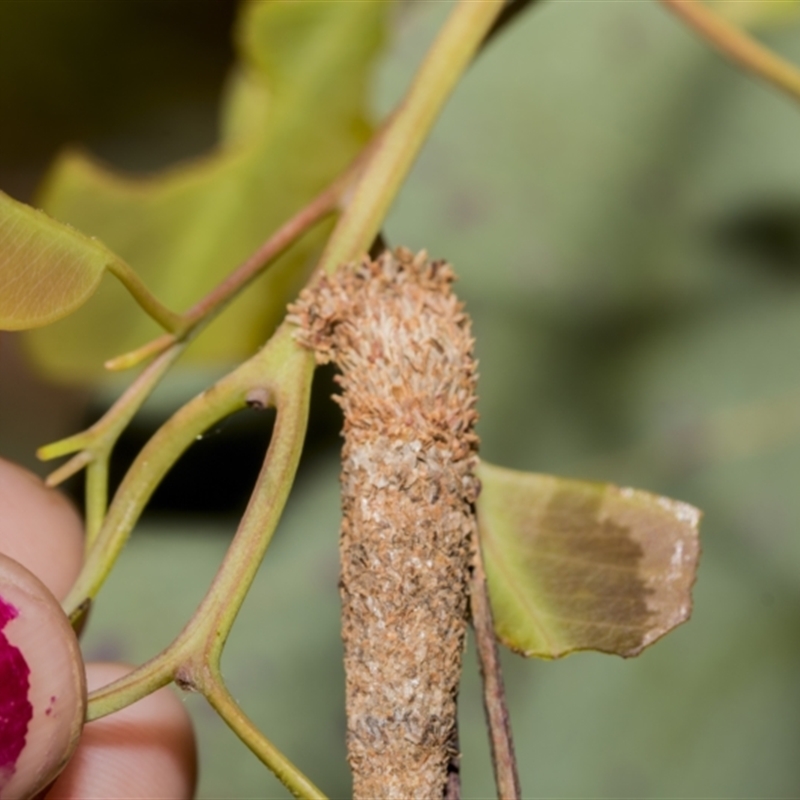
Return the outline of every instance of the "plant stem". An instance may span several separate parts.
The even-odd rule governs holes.
[[[200,689],[210,704],[238,736],[276,776],[297,799],[304,800],[326,800],[326,796],[273,745],[244,713],[221,682],[222,681],[210,679],[204,682]]]
[[[184,340],[202,324],[207,323],[293,244],[297,239],[316,224],[337,210],[346,191],[363,165],[366,155],[371,151],[369,147],[331,184],[279,228],[218,285],[180,317],[180,321],[173,333],[161,336],[134,350],[111,359],[105,365],[107,369],[115,371],[127,369],[164,350],[176,341]]]
[[[203,662],[203,651],[183,633],[175,642],[150,661],[118,680],[91,693],[88,700],[86,722],[102,718],[138,701],[175,680],[183,688],[200,691],[231,729],[295,796],[304,800],[325,800],[325,795],[255,726],[229,694],[219,672],[219,664]]]
[[[97,538],[107,511],[110,450],[116,442],[118,437],[116,435],[108,450],[92,460],[87,466],[86,473],[85,496],[85,529],[84,552],[88,554]]]
[[[117,680],[90,693],[88,698],[85,721],[90,722],[121,710],[174,681],[176,672],[183,660],[188,660],[191,656],[182,643],[177,640],[149,661]]]
[[[796,100],[800,99],[800,70],[794,65],[758,42],[741,29],[721,17],[698,0],[660,0],[664,5],[692,28],[703,38],[719,51],[740,66],[767,81],[786,93]]]
[[[153,492],[170,468],[199,435],[222,418],[246,406],[246,395],[252,383],[253,363],[258,361],[258,354],[211,388],[197,396],[168,420],[143,448],[126,475],[112,502],[100,532],[64,605],[68,614],[88,598],[93,599],[110,571],[129,534]]]
[[[471,582],[471,610],[484,693],[484,706],[489,730],[492,761],[498,795],[501,800],[520,800],[521,791],[502,674],[496,642],[488,589],[482,556],[480,540],[476,537],[474,549]]]
[[[45,460],[82,448],[78,454],[48,476],[47,486],[56,486],[83,467],[87,468],[85,492],[85,512],[86,516],[84,550],[87,557],[99,534],[107,511],[109,463],[114,446],[127,425],[171,365],[183,350],[183,345],[177,344],[146,368],[98,422],[86,431],[64,440],[40,448],[37,454],[40,459]]]
[[[162,335],[131,351],[107,360],[104,364],[105,369],[112,371],[121,371],[129,369],[152,357],[159,355],[179,340],[174,332]]]
[[[312,373],[313,357],[310,352],[295,345],[288,325],[283,325],[259,356],[257,382],[251,370],[246,370],[246,380],[230,381],[230,376],[218,384],[229,383],[235,388],[223,390],[227,403],[241,394],[250,394],[244,387],[248,385],[268,392],[278,411],[268,451],[250,501],[233,540],[208,592],[193,616],[171,648],[182,653],[202,654],[201,665],[218,664],[225,642],[278,524],[292,485],[302,451],[308,417],[309,389]],[[125,504],[139,506],[142,500],[129,489]],[[184,665],[182,682],[193,683],[192,671]],[[171,435],[168,422],[153,439]],[[142,485],[143,477],[135,463],[130,472],[138,475],[137,486]],[[197,426],[193,423],[188,437],[193,438]],[[172,663],[179,664],[181,659],[172,656]],[[104,714],[116,709],[109,706]],[[145,668],[156,669],[152,663]]]
[[[66,451],[67,452],[75,452],[75,450],[81,450],[75,456],[48,475],[45,481],[46,485],[52,488],[59,485],[87,466],[93,461],[94,457],[91,451],[87,449],[79,449],[85,444],[80,444]],[[68,441],[72,442],[76,441],[75,437],[69,437],[69,440],[63,440],[44,447],[57,447]],[[49,456],[46,458],[39,455],[40,460],[47,460],[58,456]],[[78,435],[82,437],[86,436],[87,432],[85,431]]]
[[[164,306],[148,289],[136,272],[125,262],[118,258],[111,261],[107,267],[108,271],[118,278],[142,309],[163,328],[169,332],[173,332],[180,328],[182,317]]]
[[[397,109],[355,189],[353,197],[334,231],[320,260],[319,271],[331,273],[341,264],[357,258],[369,248],[441,110],[503,8],[503,0],[460,0],[443,27],[420,68],[407,94]]]
[[[104,415],[87,430],[50,444],[40,447],[37,451],[37,456],[40,460],[47,461],[74,452],[98,447],[98,440],[114,438],[122,432],[151,391],[166,371],[182,352],[183,348],[180,344],[175,344],[169,352],[163,354],[144,369]],[[73,474],[78,469],[62,474],[69,466],[68,461],[48,478],[48,486],[55,486]]]
[[[206,596],[183,631],[169,647],[149,662],[110,685],[91,694],[87,710],[87,719],[95,719],[114,712],[173,680],[183,687],[201,691],[234,731],[296,796],[302,798],[324,798],[322,794],[252,723],[230,697],[218,672],[223,647],[281,517],[299,462],[306,431],[310,382],[313,372],[313,355],[295,345],[289,325],[283,325],[258,357],[257,382],[255,369],[244,370],[250,386],[245,397],[254,389],[271,398],[278,410],[272,437],[262,470],[239,528]],[[244,383],[240,378],[236,383],[237,393],[243,389]],[[94,573],[103,574],[104,565]]]
[[[94,599],[152,493],[170,468],[199,435],[221,419],[246,406],[249,392],[255,388],[264,387],[272,397],[280,398],[299,380],[301,388],[293,393],[292,402],[300,412],[307,407],[306,399],[310,392],[306,387],[313,372],[313,358],[309,352],[298,347],[292,339],[288,326],[283,325],[259,353],[188,403],[163,425],[144,447],[126,475],[115,496],[96,541],[71,592],[63,603],[68,614],[89,598]],[[298,437],[295,447],[302,448],[303,431],[298,428],[293,431]],[[287,494],[294,477],[292,473],[284,476]]]
[[[81,451],[47,478],[48,486],[55,486],[87,465],[86,490],[86,526],[85,551],[88,555],[98,536],[106,514],[108,489],[108,467],[112,451],[119,437],[132,418],[170,367],[183,351],[184,345],[177,342],[148,366],[97,423],[87,430],[69,438],[40,448],[37,452],[38,457],[45,461],[76,450]]]
[[[220,284],[183,316],[178,329],[155,339],[136,350],[110,360],[105,366],[111,370],[126,369],[153,355],[158,355],[104,416],[88,430],[39,449],[39,459],[46,460],[77,450],[83,451],[50,475],[48,485],[57,485],[85,466],[90,465],[90,473],[87,477],[87,548],[92,544],[104,517],[106,509],[108,459],[118,437],[167,371],[184,349],[182,343],[198,332],[201,326],[208,323],[227,303],[310,227],[335,210],[344,191],[363,161],[362,155],[340,177],[286,223]]]
[[[269,376],[263,384],[277,408],[277,415],[269,447],[262,470],[236,534],[209,590],[187,629],[187,635],[206,641],[205,663],[218,664],[226,640],[279,522],[296,474],[304,442],[308,416],[311,380],[313,373],[313,354],[295,345],[289,325],[284,324],[270,342],[270,360],[264,364],[265,374]]]
[[[185,324],[190,327],[213,312],[217,312],[244,288],[306,231],[326,217],[335,212],[346,189],[361,166],[362,159],[359,158],[333,183],[290,219],[269,238],[244,262],[184,315]]]
[[[502,0],[488,0],[478,3],[461,0],[443,28],[398,110],[391,115],[383,132],[378,134],[366,164],[359,157],[343,176],[285,224],[225,281],[189,311],[183,321],[184,328],[176,336],[185,336],[206,320],[306,229],[335,208],[353,179],[362,170],[352,201],[348,203],[320,261],[320,271],[330,271],[341,262],[355,258],[368,248],[437,116],[503,6]],[[50,458],[68,451],[64,446],[79,439],[72,438],[42,449],[39,457]],[[127,516],[122,527],[126,531],[115,538],[121,547],[140,509],[132,516]],[[155,351],[153,342],[135,352],[145,357]],[[130,354],[111,361],[131,365]],[[159,337],[163,346],[170,344],[166,337]],[[158,463],[172,463],[159,457]],[[200,414],[196,404],[192,413]],[[135,504],[146,502],[148,495]],[[309,363],[308,370],[313,372],[313,364]],[[169,439],[166,434],[159,441]]]

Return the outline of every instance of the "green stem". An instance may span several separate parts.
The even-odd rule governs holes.
[[[298,466],[306,431],[310,383],[313,372],[313,355],[295,345],[288,326],[284,325],[272,339],[260,364],[262,379],[256,389],[262,397],[267,392],[278,409],[274,430],[263,468],[236,535],[205,598],[181,634],[168,648],[149,662],[112,684],[91,694],[87,710],[87,720],[96,719],[125,707],[173,680],[185,687],[202,691],[216,710],[251,749],[298,798],[324,798],[322,794],[252,723],[230,697],[221,680],[219,666],[223,647],[280,519]]]
[[[108,451],[96,457],[88,464],[86,472],[85,497],[85,532],[84,551],[86,555],[90,552],[99,534],[107,510],[110,451],[118,437],[114,436],[114,441]]]
[[[135,414],[170,367],[183,351],[185,345],[178,343],[161,355],[146,368],[100,420],[87,430],[69,438],[40,448],[37,453],[39,459],[48,460],[77,450],[81,451],[47,478],[48,485],[55,486],[87,465],[86,490],[86,527],[85,550],[88,555],[98,537],[107,509],[108,479],[108,467],[112,451],[119,437]]]
[[[47,476],[46,485],[52,488],[59,485],[94,461],[94,454],[88,449],[83,449],[72,458]],[[81,443],[77,444],[78,438],[74,436],[44,447],[57,447],[69,441],[70,449],[64,452],[72,452],[88,445],[88,439],[81,439]],[[43,457],[39,455],[39,459],[46,460],[55,456]],[[78,436],[85,437],[88,433],[84,431]]]
[[[340,265],[358,257],[369,248],[441,110],[503,8],[504,0],[460,0],[443,27],[420,68],[406,96],[396,111],[356,187],[353,197],[333,233],[321,258],[319,270],[330,273]]]
[[[314,356],[294,344],[288,325],[283,325],[275,335],[259,360],[260,379],[255,384],[250,374],[244,382],[236,380],[235,395],[250,394],[243,387],[249,385],[268,392],[278,411],[268,451],[250,501],[235,536],[206,596],[181,634],[163,654],[111,686],[116,692],[104,689],[90,696],[91,718],[110,713],[140,698],[135,693],[142,688],[142,674],[164,674],[165,668],[176,669],[184,656],[201,654],[200,664],[218,664],[224,644],[279,522],[295,476],[305,436]],[[183,682],[192,683],[191,669],[183,665]],[[140,506],[142,498],[128,493],[127,502]],[[169,434],[168,423],[154,438]],[[133,695],[127,691],[132,685],[139,687]],[[102,712],[97,704],[102,698]],[[198,429],[193,425],[190,436]]]
[[[767,81],[786,93],[796,100],[800,99],[800,70],[793,64],[759,43],[738,27],[724,19],[712,10],[697,0],[660,0],[664,5],[692,28],[703,38],[719,51],[740,66]]]
[[[86,722],[94,721],[134,703],[175,680],[183,687],[200,691],[231,729],[295,796],[304,800],[325,800],[325,796],[249,719],[227,691],[216,664],[205,664],[192,653],[185,638],[181,638],[151,661],[115,682],[90,694],[87,709]],[[188,681],[183,676],[191,674]]]
[[[267,766],[295,797],[301,800],[326,800],[326,796],[275,747],[243,712],[219,679],[208,678],[203,684],[200,689],[210,704],[254,754]]]
[[[164,424],[141,451],[126,475],[113,500],[104,521],[102,528],[64,605],[69,615],[88,598],[94,599],[151,495],[170,468],[199,435],[222,418],[246,406],[247,371],[240,368],[210,389],[193,399]]]
[[[276,231],[251,255],[210,292],[183,315],[171,334],[163,335],[130,352],[120,355],[106,362],[106,368],[114,371],[127,369],[164,350],[175,342],[185,340],[213,318],[244,289],[292,245],[301,236],[315,225],[336,211],[345,192],[363,166],[364,156],[363,152],[348,168],[344,173]]]
[[[104,364],[105,369],[112,371],[121,371],[129,369],[153,357],[158,356],[179,340],[175,333],[166,333],[131,351],[107,360]]]
[[[185,405],[162,426],[141,451],[126,475],[113,500],[100,532],[64,605],[67,613],[71,613],[89,598],[93,600],[108,574],[151,495],[170,468],[199,435],[221,419],[247,406],[248,394],[254,389],[263,388],[272,396],[279,397],[283,389],[282,382],[292,378],[292,369],[309,380],[313,370],[313,357],[295,345],[286,326],[282,326],[265,347],[255,356]]]
[[[195,616],[197,632],[208,644],[207,657],[209,663],[218,663],[226,640],[279,522],[293,483],[305,438],[314,361],[312,353],[298,347],[293,340],[290,326],[284,325],[272,339],[272,363],[265,365],[270,375],[269,389],[277,407],[275,426],[263,469],[234,539],[208,593]]]
[[[280,228],[245,261],[214,289],[184,314],[184,329],[188,330],[211,313],[217,313],[262,272],[266,266],[272,263],[284,252],[304,233],[316,224],[336,211],[343,195],[363,164],[360,156],[336,181],[323,191]]]
[[[183,344],[176,344],[148,365],[102,417],[87,430],[50,444],[40,447],[37,451],[37,456],[40,460],[47,461],[73,452],[90,449],[101,449],[103,444],[118,437],[169,368],[184,350]],[[48,479],[48,485],[55,486],[73,473],[60,475],[69,465],[65,464]]]
[[[117,680],[90,693],[87,704],[85,722],[90,722],[116,712],[136,702],[163,687],[173,682],[182,662],[191,659],[191,653],[177,640],[175,642],[149,661]]]
[[[178,330],[182,321],[182,317],[164,306],[148,289],[136,272],[126,263],[120,259],[115,259],[108,264],[107,268],[125,287],[143,310],[163,328],[171,333]]]

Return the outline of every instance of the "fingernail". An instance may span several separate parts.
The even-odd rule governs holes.
[[[83,724],[86,704],[86,690],[84,668],[77,640],[57,600],[35,576],[17,562],[0,553],[0,800],[22,800],[33,795],[52,781],[66,764],[77,744]]]

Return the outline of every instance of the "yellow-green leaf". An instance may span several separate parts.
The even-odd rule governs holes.
[[[105,269],[116,258],[102,244],[50,218],[43,213],[0,192],[0,330],[18,330],[42,326],[69,314],[85,302],[97,289]]]
[[[577,650],[590,649],[632,657],[690,617],[691,595],[699,554],[698,529],[700,512],[690,505],[635,489],[503,469],[483,462],[478,470],[483,489],[478,502],[478,520],[497,638],[522,655],[556,658]]]
[[[47,212],[102,240],[131,265],[160,301],[179,312],[187,309],[226,276],[272,232],[334,179],[364,145],[371,131],[365,113],[370,75],[381,43],[390,2],[299,3],[286,0],[252,1],[243,4],[235,35],[239,55],[223,104],[220,146],[206,157],[145,179],[115,173],[77,152],[66,153],[56,164],[45,186],[41,202]],[[129,304],[113,282],[107,282],[81,313],[29,337],[32,353],[51,375],[71,380],[96,378],[105,359],[139,346],[158,331],[152,323]],[[260,345],[283,316],[285,305],[303,285],[329,229],[328,225],[305,237],[220,316],[188,353],[199,361],[224,364],[243,358]]]

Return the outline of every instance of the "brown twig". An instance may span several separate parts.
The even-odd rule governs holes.
[[[510,719],[506,702],[504,685],[497,647],[485,573],[479,539],[474,548],[470,590],[471,613],[484,691],[484,705],[489,729],[492,760],[499,799],[504,800],[518,800],[522,796],[513,742]]]
[[[326,216],[335,211],[345,188],[352,179],[358,166],[354,165],[282,226],[261,245],[252,255],[231,273],[208,294],[186,312],[185,319],[194,323],[202,319],[219,306],[233,298],[240,290],[261,273],[265,265],[270,264],[304,232]],[[362,165],[360,159],[356,165]]]
[[[106,369],[115,371],[127,369],[154,355],[158,355],[177,341],[184,339],[202,323],[207,322],[251,282],[262,274],[281,255],[308,230],[323,219],[339,210],[346,203],[345,199],[348,189],[364,167],[383,132],[383,127],[375,135],[372,140],[339,177],[265,240],[252,254],[182,316],[180,329],[174,333],[163,335],[134,350],[108,360],[105,364]]]
[[[800,71],[795,65],[771,51],[737,27],[697,0],[661,0],[662,4],[680,18],[719,51],[740,66],[769,82],[795,99],[800,99]]]

